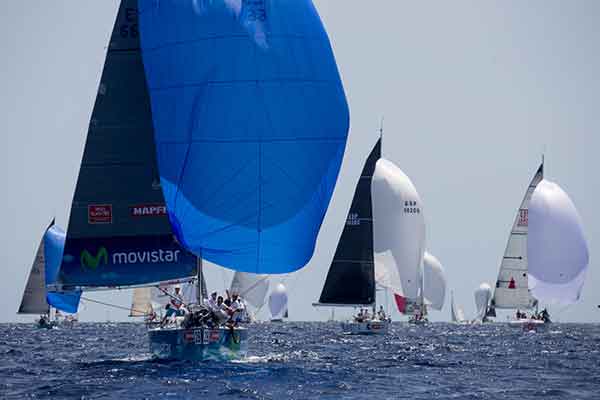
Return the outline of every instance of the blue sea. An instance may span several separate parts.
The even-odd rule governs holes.
[[[513,399],[600,399],[600,325],[580,324],[552,324],[544,332],[526,333],[503,324],[468,326],[435,323],[420,327],[395,322],[388,336],[350,336],[342,334],[337,323],[290,323],[253,325],[248,359],[235,362],[161,362],[151,359],[147,350],[147,336],[143,324],[124,323],[110,324],[81,323],[72,329],[38,330],[31,324],[0,324],[0,399],[147,399],[162,398],[185,399]]]

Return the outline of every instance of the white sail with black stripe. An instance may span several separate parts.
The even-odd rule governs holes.
[[[491,303],[491,308],[516,309],[531,308],[535,306],[536,301],[532,296],[528,287],[528,272],[527,249],[528,223],[528,209],[532,194],[543,178],[543,162],[538,169],[529,185],[518,211],[513,224],[504,255],[501,262],[499,274]]]

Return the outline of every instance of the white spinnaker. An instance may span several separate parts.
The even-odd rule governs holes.
[[[394,290],[398,295],[415,302],[418,300],[419,292],[422,283],[421,266],[423,261],[425,234],[425,225],[421,200],[412,182],[398,167],[388,160],[382,158],[377,161],[371,187],[372,194],[374,255],[376,270],[381,271],[383,267],[397,270],[398,279],[391,274],[388,284],[392,286],[399,285]]]
[[[499,274],[493,296],[493,306],[497,308],[505,308],[509,309],[524,308],[532,308],[535,304],[535,300],[531,295],[528,288],[528,260],[527,253],[528,223],[529,205],[532,194],[539,183],[543,178],[543,163],[537,171],[529,185],[515,218],[500,267]]]
[[[425,251],[423,263],[424,285],[424,296],[427,303],[433,308],[440,311],[443,307],[445,301],[446,289],[446,278],[443,267],[437,258]]]
[[[456,306],[454,299],[453,292],[451,292],[451,314],[452,322],[460,323],[465,321],[464,313],[462,309]]]
[[[252,305],[255,309],[259,309],[264,305],[269,287],[268,275],[247,273],[245,272],[236,271],[232,280],[231,285],[230,292],[239,294],[246,303]]]
[[[134,288],[132,302],[130,313],[129,317],[142,317],[148,315],[152,313],[153,309],[151,301],[151,293],[154,288],[148,287],[144,287],[140,288]]]
[[[492,290],[490,285],[486,283],[482,283],[479,287],[474,293],[476,308],[476,318],[474,319],[481,321],[486,316],[487,310],[491,300],[492,296]]]
[[[543,180],[534,191],[529,208],[529,237],[527,247],[529,263],[529,287],[536,298],[545,302],[570,304],[579,300],[589,262],[589,253],[582,226],[581,219],[573,203],[567,194],[556,184],[547,180]]]
[[[285,286],[280,282],[274,289],[271,293],[268,300],[270,313],[272,319],[283,319],[287,311],[288,299],[287,292]]]

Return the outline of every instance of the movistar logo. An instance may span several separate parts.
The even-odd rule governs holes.
[[[92,254],[86,250],[82,250],[80,257],[80,261],[82,268],[95,270],[101,263],[108,264],[108,250],[104,247],[100,247],[97,252],[95,256],[92,256]]]

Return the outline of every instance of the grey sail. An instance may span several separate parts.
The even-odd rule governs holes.
[[[161,187],[157,165],[151,109],[140,49],[138,22],[137,0],[122,0],[108,48],[102,75],[87,134],[87,138],[72,205],[60,275],[60,283],[65,286],[86,288],[130,286],[196,276],[196,258],[176,242],[172,233]]]
[[[381,159],[381,139],[379,139],[370,154],[364,166],[358,183],[356,187],[350,210],[322,291],[319,301],[316,305],[338,305],[342,306],[371,305],[375,303],[375,281],[373,247],[373,223],[371,197],[371,182],[377,160]]]
[[[46,299],[45,272],[44,238],[42,237],[31,268],[28,279],[18,311],[19,314],[45,314],[49,312],[49,306]],[[54,219],[49,226],[50,227],[54,224]]]
[[[524,308],[530,308],[535,306],[536,300],[532,297],[528,288],[527,236],[528,234],[528,208],[531,197],[536,187],[543,180],[543,162],[535,174],[529,185],[518,211],[512,226],[505,252],[502,259],[500,267],[499,274],[495,287],[488,316],[495,316],[495,308],[509,309]]]

